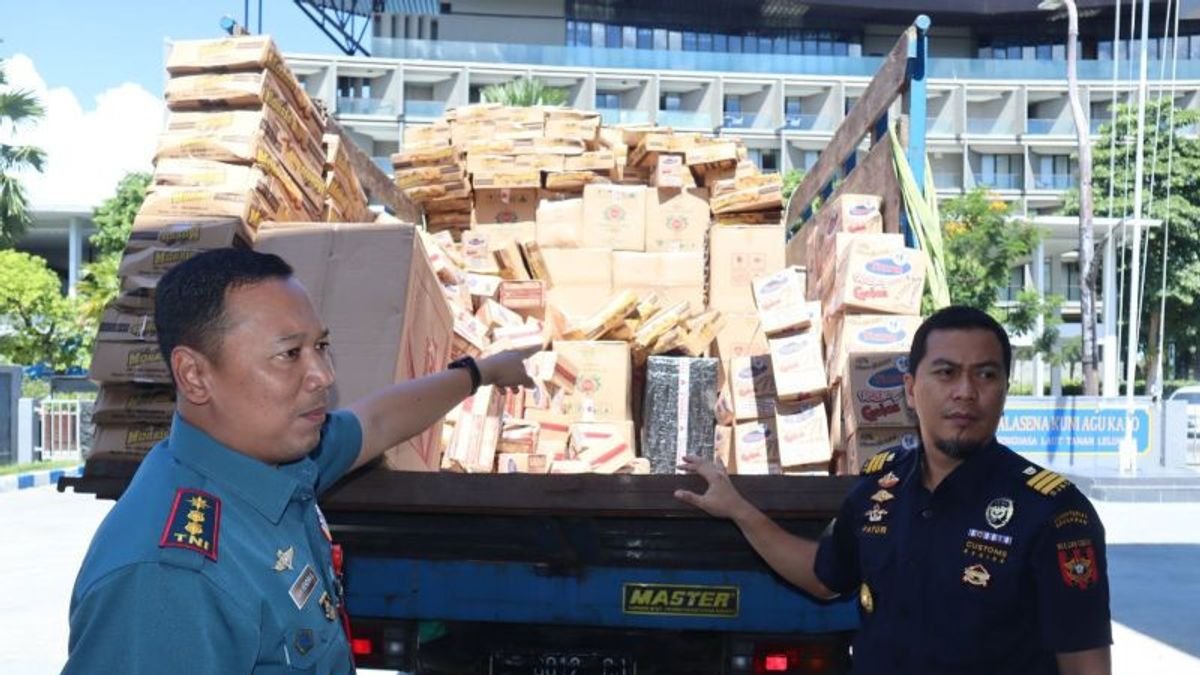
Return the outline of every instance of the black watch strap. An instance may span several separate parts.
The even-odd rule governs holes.
[[[470,356],[466,356],[452,362],[448,365],[448,369],[465,369],[469,372],[471,381],[471,396],[476,393],[482,382],[482,377],[476,361]]]

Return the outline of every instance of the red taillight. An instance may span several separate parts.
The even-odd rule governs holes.
[[[789,662],[787,654],[767,654],[763,659],[764,670],[768,672],[786,672],[789,668]]]
[[[372,640],[365,638],[355,638],[351,640],[351,645],[352,653],[356,656],[366,656],[370,655],[374,652]]]
[[[829,672],[834,663],[832,645],[818,642],[813,642],[795,646],[776,644],[759,645],[756,649],[753,664],[753,672],[757,675],[764,675],[770,673],[785,673],[791,675],[812,675]]]

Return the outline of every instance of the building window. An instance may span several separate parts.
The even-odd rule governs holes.
[[[596,96],[596,109],[616,109],[620,108],[620,95],[616,93],[606,92],[598,92]]]
[[[748,154],[750,159],[764,172],[778,172],[778,151],[770,149],[748,148]]]
[[[698,46],[697,39],[697,34],[691,31],[682,33],[682,51],[696,51]]]
[[[731,53],[741,53],[743,49],[743,38],[739,35],[730,35],[728,38],[728,51]]]
[[[712,36],[713,42],[712,51],[723,53],[729,51],[728,46],[729,36],[717,33]]]
[[[605,37],[604,46],[608,48],[620,48],[622,45],[622,29],[620,26],[612,25],[604,25],[605,33]]]
[[[654,31],[648,28],[637,28],[637,43],[636,47],[639,49],[654,49]]]
[[[1012,190],[1021,188],[1021,166],[1022,158],[1018,155],[983,154],[979,157],[981,170],[976,180],[980,185],[999,189]]]
[[[724,98],[724,113],[737,114],[742,113],[742,100],[740,96],[730,95],[726,95]]]
[[[430,23],[430,40],[439,40],[439,21],[436,19],[432,19]]]
[[[1025,289],[1025,270],[1024,266],[1011,268],[1007,286],[1000,290],[1000,300],[1007,302],[1013,302],[1017,301],[1019,294]]]
[[[682,109],[682,95],[669,93],[660,96],[660,105],[659,109],[663,111],[677,111]]]
[[[624,26],[622,29],[622,47],[626,49],[633,49],[637,48],[638,40],[638,29],[633,26]]]
[[[1081,297],[1080,286],[1079,264],[1076,262],[1064,263],[1064,267],[1066,286],[1066,299],[1071,302],[1079,302]]]

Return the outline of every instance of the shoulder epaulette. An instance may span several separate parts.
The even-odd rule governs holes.
[[[1029,476],[1026,485],[1036,492],[1048,496],[1054,496],[1071,485],[1070,481],[1061,475],[1047,469],[1037,470]],[[1036,468],[1032,466],[1026,469],[1026,473]]]
[[[160,548],[181,548],[199,553],[213,561],[217,561],[221,510],[221,503],[219,498],[200,490],[183,488],[176,491],[172,507],[159,542]]]
[[[877,473],[887,466],[890,462],[894,460],[896,456],[896,452],[881,452],[868,459],[862,466],[859,474],[866,475]]]

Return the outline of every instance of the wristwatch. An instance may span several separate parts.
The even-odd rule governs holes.
[[[447,368],[451,370],[456,369],[465,369],[469,372],[471,380],[471,395],[473,396],[481,385],[482,379],[481,373],[475,360],[470,356],[465,356],[448,364]]]

